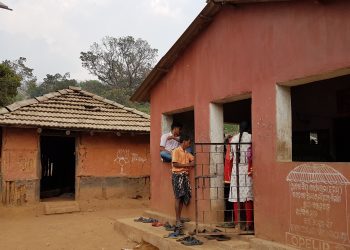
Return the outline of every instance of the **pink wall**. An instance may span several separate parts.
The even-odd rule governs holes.
[[[252,127],[253,131],[255,175],[254,179],[255,199],[255,214],[256,236],[285,243],[290,221],[290,202],[288,198],[289,190],[286,175],[300,163],[276,163],[276,141],[275,84],[343,68],[350,66],[350,1],[333,1],[326,4],[315,4],[312,0],[281,3],[246,4],[236,8],[228,7],[223,9],[208,28],[191,44],[169,72],[151,91],[151,158],[152,162],[151,175],[152,180],[151,189],[152,199],[151,204],[152,208],[164,213],[174,215],[174,201],[168,165],[161,163],[159,159],[159,139],[161,135],[161,114],[193,106],[195,111],[195,128],[196,142],[209,142],[209,102],[250,93],[252,97]],[[345,176],[350,176],[349,163],[328,164]],[[194,217],[194,201],[191,206],[185,209],[184,213]]]

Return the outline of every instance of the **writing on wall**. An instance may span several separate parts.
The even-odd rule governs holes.
[[[286,232],[286,241],[288,245],[302,249],[307,249],[328,250],[334,249],[341,250],[350,249],[347,198],[347,187],[350,183],[340,172],[329,166],[322,164],[303,164],[293,169],[288,175],[287,180],[289,184],[290,212],[290,223],[289,232]]]
[[[37,151],[33,150],[13,150],[9,151],[5,150],[4,155],[3,164],[5,177],[6,176],[10,178],[18,178],[23,176],[30,177],[34,177],[36,174],[36,169]]]
[[[132,152],[131,153],[130,149],[119,149],[118,151],[117,149],[115,160],[114,158],[114,163],[118,166],[119,166],[121,170],[120,173],[123,174],[125,173],[125,168],[132,165],[136,163],[143,164],[147,162],[147,157],[145,156],[139,155],[138,153]]]

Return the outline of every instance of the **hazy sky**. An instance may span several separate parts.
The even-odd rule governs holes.
[[[148,41],[152,47],[159,50],[159,59],[163,56],[194,19],[205,5],[206,0],[68,0],[0,0],[14,10],[12,11],[0,9],[0,61],[7,59],[14,60],[21,56],[27,58],[27,65],[34,69],[34,73],[40,80],[47,74],[63,73],[70,72],[72,78],[83,80],[94,78],[81,66],[79,56],[81,51],[87,51],[92,43],[100,41],[105,35],[117,37],[130,35],[136,38],[141,38]]]

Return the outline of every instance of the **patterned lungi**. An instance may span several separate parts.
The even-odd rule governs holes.
[[[189,180],[189,177],[187,173],[172,173],[172,182],[174,194],[176,199],[181,199],[184,204],[187,205],[188,205],[189,202],[191,197],[191,188]]]

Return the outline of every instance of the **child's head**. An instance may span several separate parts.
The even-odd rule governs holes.
[[[189,135],[184,134],[180,136],[180,142],[185,149],[189,147],[190,147],[191,143],[191,139]]]
[[[174,136],[179,136],[182,128],[182,124],[175,122],[171,125],[171,132],[172,132]]]

